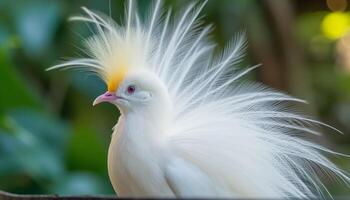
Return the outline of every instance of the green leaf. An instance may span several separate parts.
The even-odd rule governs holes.
[[[69,166],[74,169],[93,171],[97,172],[101,174],[107,174],[107,146],[102,139],[92,128],[86,125],[76,127],[72,136],[70,140],[69,149],[67,153],[68,158]]]
[[[69,130],[64,124],[45,114],[29,110],[17,110],[12,112],[5,118],[5,125],[10,131],[10,133],[2,132],[0,134],[0,156],[4,158],[4,161],[0,162],[0,175],[6,175],[9,173],[16,175],[20,174],[24,174],[34,179],[43,188],[47,187],[48,183],[54,182],[59,179],[65,174],[64,159],[64,153],[66,144],[69,134]]]
[[[22,40],[23,46],[25,52],[28,56],[33,57],[39,58],[42,54],[46,54],[49,49],[52,42],[55,34],[62,19],[61,13],[62,11],[62,5],[60,1],[33,0],[29,2],[25,1],[13,7],[13,12],[17,13],[13,17],[15,21],[16,28]]]
[[[57,193],[63,195],[82,195],[105,194],[113,194],[113,191],[108,181],[90,173],[86,173],[81,172],[77,173],[72,173],[67,176],[64,177],[51,188],[52,193]]]
[[[12,108],[17,107],[28,107],[39,108],[41,107],[38,99],[33,92],[30,87],[26,87],[27,84],[25,82],[20,76],[15,69],[10,63],[4,51],[0,50],[0,86],[1,84],[0,91],[0,114]]]

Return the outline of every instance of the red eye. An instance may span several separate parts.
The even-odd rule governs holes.
[[[135,86],[131,85],[127,87],[127,93],[129,94],[133,94],[135,91],[136,90]]]

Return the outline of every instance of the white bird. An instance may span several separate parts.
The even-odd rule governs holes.
[[[117,106],[122,113],[114,129],[108,153],[108,170],[111,182],[118,196],[127,197],[183,197],[296,198],[324,197],[330,195],[321,180],[320,173],[330,175],[348,183],[349,176],[327,159],[322,153],[335,153],[323,147],[300,138],[301,133],[317,133],[311,125],[322,125],[332,127],[312,119],[297,114],[287,107],[289,102],[304,102],[256,83],[243,83],[240,78],[256,67],[241,69],[237,66],[243,57],[246,46],[244,34],[238,34],[219,55],[214,55],[215,44],[208,39],[211,27],[202,25],[199,15],[206,2],[189,3],[179,14],[173,16],[171,9],[164,13],[161,0],[153,2],[152,8],[145,20],[141,20],[136,11],[136,3],[130,0],[127,7],[124,27],[114,22],[111,18],[84,8],[85,15],[71,18],[94,24],[95,28],[94,35],[85,41],[86,58],[73,59],[54,66],[48,69],[69,68],[82,68],[95,73],[105,81],[109,90],[97,98],[93,104],[108,102]]]

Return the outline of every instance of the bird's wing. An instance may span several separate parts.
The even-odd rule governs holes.
[[[291,109],[290,102],[305,102],[257,84],[243,82],[241,78],[256,67],[243,69],[238,66],[243,57],[246,46],[244,34],[238,34],[219,54],[215,53],[214,46],[207,37],[210,27],[197,30],[198,20],[198,14],[202,7],[201,3],[199,6],[188,7],[172,29],[167,28],[167,20],[160,26],[167,40],[161,45],[157,45],[153,65],[159,68],[154,71],[164,83],[173,102],[173,121],[166,136],[175,153],[185,160],[190,161],[210,176],[221,179],[231,191],[240,193],[238,197],[303,198],[329,194],[319,176],[323,171],[325,176],[333,175],[346,183],[350,182],[349,176],[327,159],[322,153],[335,153],[329,150],[303,139],[303,133],[318,133],[312,126],[319,125],[329,126],[317,121],[301,115]]]
[[[302,133],[314,131],[309,125],[318,122],[296,114],[281,107],[283,101],[292,98],[282,94],[266,90],[262,90],[255,86],[246,86],[239,92],[234,90],[230,96],[220,99],[212,99],[208,102],[204,102],[196,107],[185,112],[174,121],[171,131],[167,136],[168,141],[175,154],[193,163],[207,173],[209,177],[214,177],[221,180],[229,189],[242,198],[266,197],[271,198],[305,198],[323,194],[326,190],[319,177],[320,172],[327,172],[327,175],[334,175],[347,183],[349,180],[348,176],[325,157],[321,152],[332,152],[324,148],[298,137]]]
[[[211,178],[199,168],[192,164],[182,159],[176,158],[167,163],[165,170],[165,177],[168,184],[174,193],[178,197],[207,197],[205,198],[212,197],[233,197],[233,194],[229,190],[225,190],[223,185],[221,185],[217,182]]]

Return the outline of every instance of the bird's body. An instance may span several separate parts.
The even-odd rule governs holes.
[[[148,17],[143,22],[133,11],[135,7],[133,1],[129,1],[124,29],[109,18],[98,15],[85,8],[86,16],[72,18],[96,25],[96,35],[86,40],[88,58],[75,59],[52,67],[52,69],[66,67],[84,67],[100,76],[108,84],[108,91],[96,99],[94,103],[109,102],[117,106],[121,110],[121,115],[113,133],[108,155],[108,172],[114,188],[118,195],[126,197],[231,197],[300,198],[320,196],[328,193],[319,177],[320,172],[325,172],[344,181],[349,182],[348,176],[327,159],[321,152],[335,153],[322,147],[298,137],[301,133],[317,133],[310,125],[327,125],[295,113],[288,108],[288,102],[303,102],[297,99],[254,83],[239,83],[240,78],[256,67],[241,70],[236,66],[242,58],[245,47],[244,37],[238,35],[218,56],[214,56],[214,46],[207,37],[211,27],[200,28],[201,24],[197,18],[205,3],[188,5],[175,20],[171,20],[171,10],[164,14],[161,10],[161,1],[156,1]]]
[[[108,156],[108,167],[109,175],[115,190],[119,195],[128,197],[131,193],[133,197],[166,197],[185,196],[212,197],[232,197],[229,190],[225,190],[223,186],[213,180],[205,173],[193,163],[177,154],[176,150],[171,147],[173,145],[166,133],[172,130],[160,129],[154,125],[160,122],[155,121],[150,117],[150,113],[144,113],[145,115],[138,113],[128,113],[120,117],[112,135]],[[172,178],[183,180],[181,188],[177,185],[173,185]],[[187,187],[189,191],[178,191]],[[196,190],[193,186],[196,186]]]

